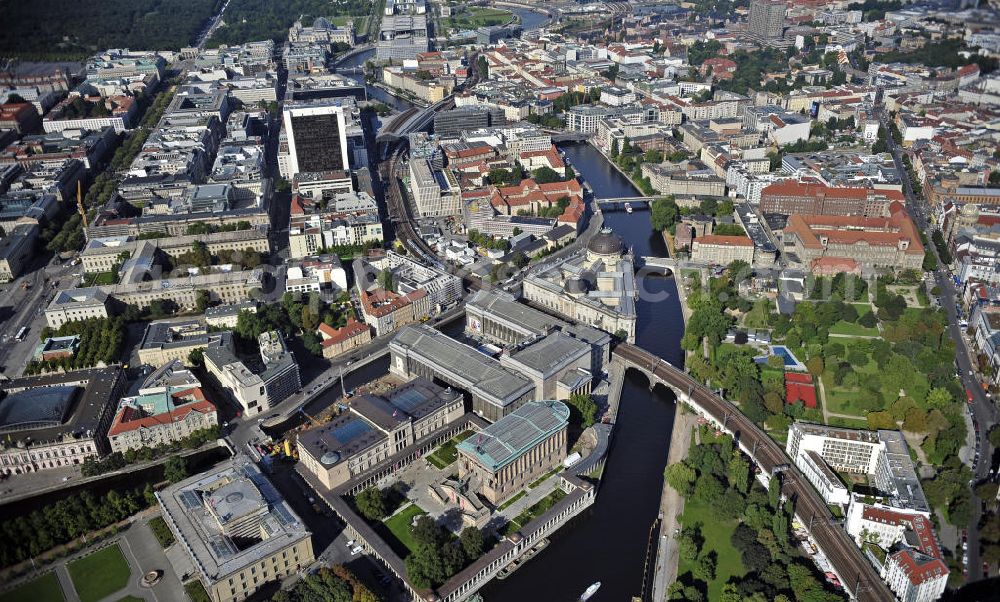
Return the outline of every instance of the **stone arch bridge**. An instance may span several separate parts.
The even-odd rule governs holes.
[[[720,397],[679,368],[643,349],[627,343],[619,343],[613,351],[613,357],[629,368],[639,371],[648,379],[651,388],[658,384],[668,387],[680,402],[687,404],[699,414],[733,436],[741,449],[746,453],[768,474],[782,473],[782,494],[794,502],[796,516],[805,525],[830,562],[835,573],[853,599],[865,601],[892,602],[895,597],[878,575],[859,549],[835,520],[827,506],[803,475],[791,464],[783,449],[743,414],[730,402]]]

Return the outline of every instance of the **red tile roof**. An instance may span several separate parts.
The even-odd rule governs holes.
[[[171,394],[173,399],[180,401],[186,398],[195,400],[186,403],[168,412],[154,415],[147,415],[139,409],[130,406],[122,407],[116,415],[108,432],[109,437],[115,436],[142,428],[149,428],[184,420],[192,412],[198,412],[204,414],[216,412],[216,408],[214,404],[206,399],[203,392],[200,388],[193,388]]]
[[[795,234],[806,248],[824,248],[819,235],[826,237],[829,242],[847,245],[852,245],[864,242],[870,245],[896,247],[901,240],[910,241],[905,253],[923,255],[924,251],[915,223],[902,211],[896,211],[890,218],[869,218],[849,216],[809,215],[794,214],[790,216],[783,231],[786,234]]]
[[[794,180],[784,180],[772,184],[761,190],[762,197],[769,196],[796,197],[816,198],[824,196],[828,198],[843,198],[861,200],[867,199],[869,194],[890,200],[905,202],[905,198],[900,191],[863,188],[859,187],[829,187],[822,184],[805,183]]]
[[[749,237],[745,236],[715,235],[714,234],[697,237],[694,242],[698,244],[709,244],[723,246],[730,246],[753,247],[753,242]]]
[[[351,316],[345,326],[336,329],[324,323],[319,324],[318,330],[322,339],[322,346],[327,347],[332,346],[359,335],[363,333],[369,329],[368,325],[358,321]]]

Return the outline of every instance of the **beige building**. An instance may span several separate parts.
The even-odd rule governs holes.
[[[336,329],[324,323],[320,324],[317,331],[321,338],[324,358],[332,359],[368,343],[372,340],[369,326],[351,317],[346,325]]]
[[[548,400],[528,403],[479,432],[458,444],[460,481],[468,479],[471,487],[494,506],[498,506],[525,489],[527,485],[561,464],[567,454],[567,428],[570,412],[567,405],[559,401]]]
[[[337,487],[375,467],[389,458],[460,419],[464,414],[464,401],[461,392],[443,388],[424,378],[417,378],[382,396],[364,394],[349,401],[347,410],[328,423],[301,433],[298,437],[297,445],[301,464],[328,489]]]
[[[109,317],[108,306],[109,300],[108,295],[98,288],[81,288],[58,291],[45,311],[46,320],[49,327],[55,329],[70,321]]]
[[[91,239],[81,254],[81,262],[86,273],[107,272],[121,262],[122,255],[132,256],[139,247],[145,244],[151,245],[168,256],[175,258],[191,251],[196,242],[204,244],[208,252],[214,256],[224,251],[256,252],[265,255],[271,252],[267,227],[259,227],[249,229],[198,235],[175,236],[145,240],[131,240],[131,237],[123,236]]]
[[[896,270],[921,269],[924,257],[924,249],[916,226],[902,208],[888,218],[876,218],[806,215],[791,215],[782,233],[785,252],[794,254],[802,264],[811,265],[814,260],[825,257],[851,258],[863,269],[891,269]]]
[[[3,390],[6,394],[0,402],[0,475],[18,475],[47,469],[81,465],[89,458],[96,458],[109,452],[106,434],[118,401],[127,385],[127,380],[119,366],[12,379],[3,383]]]
[[[6,283],[18,277],[24,268],[34,256],[34,250],[39,228],[36,224],[24,224],[16,227],[0,240],[0,282]]]
[[[752,264],[754,255],[754,243],[748,236],[729,236],[712,234],[696,238],[691,242],[691,260],[720,265],[727,265],[733,261],[740,260]]]
[[[219,425],[217,408],[205,395],[197,378],[178,361],[173,361],[153,372],[143,383],[136,395],[122,398],[108,432],[108,438],[112,452],[122,452],[154,447],[180,441],[196,432]]]
[[[721,197],[725,195],[726,181],[716,175],[703,174],[695,175],[689,175],[683,171],[671,169],[666,165],[650,164],[643,164],[641,168],[644,177],[649,177],[651,186],[662,194],[669,195],[688,196],[692,195]]]
[[[292,353],[288,351],[280,334],[276,331],[269,331],[261,334],[258,338],[263,370],[256,373],[252,370],[229,349],[221,346],[207,349],[204,355],[206,372],[214,378],[219,387],[225,390],[235,403],[239,404],[247,416],[256,416],[284,400],[302,388],[298,364]]]
[[[204,323],[199,319],[180,321],[156,321],[148,324],[138,350],[138,357],[141,363],[150,366],[161,366],[175,360],[188,364],[190,353],[197,349],[220,348],[233,350],[232,333],[228,331],[210,332]]]
[[[527,274],[523,281],[523,298],[574,320],[613,334],[621,331],[627,341],[634,341],[637,316],[635,302],[638,294],[635,281],[634,264],[621,239],[609,229],[604,229],[589,241],[585,255],[575,255],[549,265],[543,270]]]
[[[359,294],[361,308],[365,322],[375,329],[375,335],[380,336],[391,333],[401,327],[421,320],[430,315],[431,307],[430,298],[425,290],[419,289],[402,295],[383,289],[375,289],[371,291],[362,290]]]
[[[455,86],[455,76],[443,76],[430,79],[421,79],[414,73],[407,73],[400,67],[383,67],[383,82],[388,86],[405,91],[429,103],[435,103],[441,100],[450,93]]]
[[[201,581],[213,602],[240,602],[258,592],[267,584],[285,579],[311,565],[315,559],[310,531],[257,466],[244,456],[239,455],[206,472],[191,477],[156,493],[164,519],[176,538],[178,545],[194,567],[194,575]]]

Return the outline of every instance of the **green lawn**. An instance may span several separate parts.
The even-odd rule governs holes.
[[[211,599],[200,580],[194,579],[184,584],[184,590],[191,602],[211,602]]]
[[[679,520],[686,526],[701,523],[701,533],[705,542],[701,552],[704,554],[714,550],[717,555],[716,579],[708,585],[708,600],[720,600],[723,586],[732,577],[742,577],[745,573],[739,553],[731,543],[731,537],[737,524],[736,520],[720,520],[716,510],[690,498],[686,498],[683,513]],[[679,576],[692,571],[694,564],[680,559],[678,570]]]
[[[130,577],[130,570],[126,560],[119,546],[113,545],[68,564],[67,567],[75,588],[82,602],[96,602],[110,595],[126,586]]]
[[[558,466],[548,472],[537,479],[529,485],[529,488],[533,489],[542,484],[546,480],[560,471],[562,467]]]
[[[0,602],[56,602],[65,600],[56,576],[54,572],[49,572],[20,586],[0,596]]]
[[[133,596],[127,596],[125,597],[121,598],[116,602],[146,602],[145,599]]]
[[[826,398],[826,408],[828,412],[851,415],[859,417],[860,422],[849,426],[858,426],[863,422],[866,427],[868,423],[862,419],[865,413],[856,403],[864,393],[861,387],[836,386],[833,379],[836,366],[835,362],[830,362],[822,377]],[[855,366],[854,371],[858,374],[859,380],[863,380],[866,375],[873,375],[879,372],[878,365],[869,354],[867,363],[862,366]],[[839,338],[832,340],[845,346],[845,357],[861,339]],[[896,397],[885,394],[887,399]]]
[[[828,420],[828,425],[830,426],[851,428],[860,429],[867,429],[869,424],[866,418],[847,418],[836,416],[831,416]]]
[[[402,548],[398,546],[392,546],[393,542],[389,541],[390,545],[399,552],[406,552],[400,555],[404,556],[413,551],[415,546],[415,542],[412,535],[411,526],[414,518],[428,513],[415,504],[411,504],[393,516],[384,521],[384,525]]]
[[[534,519],[543,514],[564,498],[566,494],[562,489],[556,489],[555,490],[525,510],[519,515],[505,526],[503,531],[504,535],[508,535],[516,531]]]
[[[879,334],[877,327],[868,328],[855,323],[840,321],[832,326],[829,330],[830,334],[836,334],[854,336],[878,336]],[[855,303],[854,306],[858,313],[859,318],[871,312],[871,306],[866,303]]]
[[[82,286],[102,286],[115,284],[117,280],[117,273],[109,271],[107,272],[89,273],[84,275]]]
[[[155,517],[149,521],[149,526],[162,548],[166,549],[174,543],[175,539],[172,533],[162,517]]]
[[[463,12],[456,14],[449,18],[443,20],[447,27],[459,29],[470,29],[485,26],[499,25],[505,23],[511,18],[512,14],[510,11],[500,9],[469,7]]]
[[[499,506],[497,510],[503,510],[509,507],[517,501],[526,495],[527,491],[521,491],[513,497],[508,500]]]
[[[473,431],[469,430],[458,435],[449,440],[427,456],[427,460],[437,468],[442,469],[456,461],[458,454],[457,449],[457,445],[469,436],[473,434]]]

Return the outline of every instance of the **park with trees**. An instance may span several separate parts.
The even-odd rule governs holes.
[[[23,374],[30,375],[57,371],[75,370],[113,363],[118,360],[125,337],[125,316],[116,316],[109,318],[92,318],[70,321],[55,329],[44,327],[40,333],[41,340],[52,337],[80,336],[79,346],[73,355],[47,360],[30,360]]]
[[[670,465],[665,470],[665,479],[669,485],[685,498],[680,532],[675,535],[679,554],[678,578],[668,589],[670,599],[693,602],[710,600],[739,601],[833,602],[845,599],[842,595],[830,589],[813,564],[799,552],[791,530],[794,502],[781,499],[779,477],[771,477],[767,488],[754,478],[751,462],[738,448],[730,435],[718,433],[705,424],[689,435],[695,438],[684,461]]]
[[[244,311],[239,314],[234,330],[239,346],[243,349],[252,349],[257,347],[257,338],[264,332],[275,330],[289,337],[299,332],[305,348],[315,355],[322,356],[322,344],[316,330],[322,322],[334,328],[344,327],[353,312],[349,296],[345,293],[331,303],[325,302],[318,293],[286,292],[279,302],[263,305],[254,312]]]
[[[791,422],[798,420],[864,429],[902,429],[919,464],[931,468],[934,476],[923,481],[926,497],[950,524],[965,525],[970,519],[969,470],[957,456],[965,441],[964,390],[955,375],[953,341],[946,334],[947,321],[942,311],[931,307],[920,284],[920,272],[890,273],[869,281],[843,274],[806,281],[806,300],[797,303],[791,315],[778,313],[769,299],[751,300],[738,293],[739,284],[753,274],[747,265],[736,261],[720,275],[703,282],[694,274],[686,280],[691,289],[687,300],[692,310],[681,345],[688,353],[686,368],[696,378],[724,391],[725,396],[781,443]],[[802,363],[817,387],[817,408],[804,407],[803,402],[786,403],[785,362],[779,355],[760,360],[765,351],[725,339],[733,327],[769,330],[773,344],[783,344]]]

